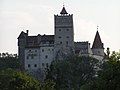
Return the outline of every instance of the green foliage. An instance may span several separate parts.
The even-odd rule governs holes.
[[[109,58],[109,60],[105,62],[104,63],[102,68],[103,69],[99,71],[97,79],[93,81],[84,87],[89,87],[89,89],[83,89],[86,90],[120,90],[120,52],[113,52]]]
[[[53,61],[49,69],[48,68],[48,73],[46,77],[48,79],[52,80],[56,83],[55,88],[58,90],[71,89],[75,90],[79,90],[81,87],[83,85],[93,79],[94,79],[95,73],[95,71],[94,66],[97,65],[98,60],[95,59],[90,57],[79,57],[75,56],[75,57],[65,60],[57,60]]]
[[[109,58],[109,60],[114,61],[120,61],[120,52],[116,52],[114,50]]]
[[[1,70],[0,73],[0,90],[39,90],[40,86],[39,88],[40,85],[39,82],[26,74],[18,71],[15,71],[11,69],[7,69],[5,70]]]
[[[5,69],[10,68],[15,69],[19,69],[20,65],[20,62],[19,62],[17,54],[13,54],[5,53],[0,53],[0,69]]]
[[[44,90],[55,90],[54,86],[55,88],[55,83],[51,80],[47,80],[43,82],[42,85],[41,89]]]

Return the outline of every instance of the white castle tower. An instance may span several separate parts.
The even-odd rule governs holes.
[[[55,30],[54,29],[55,33],[55,42],[54,40],[55,44],[54,42],[55,46],[55,58],[59,58],[57,57],[61,58],[65,57],[69,55],[73,52],[74,52],[74,35],[73,20],[73,16],[72,14],[68,14],[64,6],[63,7],[63,8],[61,12],[60,11],[60,15],[54,15],[54,22],[55,26],[54,24],[55,28],[54,26]]]
[[[55,60],[62,60],[70,56],[73,56],[73,54],[80,56],[91,56],[99,60],[103,60],[104,58],[104,46],[101,40],[98,30],[95,37],[92,48],[90,48],[90,44],[88,41],[82,42],[74,42],[74,33],[73,18],[73,14],[68,14],[64,6],[63,6],[62,10],[60,13],[60,15],[54,15],[54,35],[40,35],[40,34],[33,36],[28,35],[28,29],[27,32],[21,32],[18,38],[18,49],[19,59],[21,63],[21,69],[32,72],[30,71],[37,71],[37,73],[40,69],[42,73],[46,68],[50,66],[52,61]],[[98,27],[96,28],[98,29]]]
[[[97,25],[97,30],[94,40],[93,44],[91,50],[92,48],[93,57],[97,58],[98,60],[102,60],[103,59],[105,55],[104,50],[104,44],[103,44],[98,31],[98,27]]]

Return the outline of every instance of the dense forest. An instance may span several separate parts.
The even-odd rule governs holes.
[[[106,53],[107,57],[102,61],[100,61],[91,57],[77,56],[73,56],[64,60],[56,60],[52,62],[50,67],[46,68],[46,76],[44,80],[45,81],[42,81],[38,80],[25,72],[21,71],[20,68],[20,62],[18,58],[17,54],[1,53],[0,54],[0,90],[120,90],[120,52],[112,52],[109,56],[109,53]]]

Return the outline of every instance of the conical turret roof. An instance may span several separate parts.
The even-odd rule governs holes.
[[[97,30],[96,34],[93,44],[92,49],[103,49],[104,47],[103,48],[103,43],[102,42],[98,31]]]
[[[62,12],[61,10],[60,14],[68,14],[64,6],[63,5]]]

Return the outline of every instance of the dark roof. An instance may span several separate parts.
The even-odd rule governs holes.
[[[83,42],[76,42],[74,43],[75,49],[75,53],[77,54],[81,53],[82,54],[88,54],[90,52],[88,50],[90,43],[87,41]]]
[[[18,39],[21,38],[26,38],[24,37],[28,34],[22,31],[18,37]]]
[[[30,46],[39,46],[40,43],[44,43],[48,42],[52,44],[53,42],[54,44],[54,35],[39,35],[37,36],[28,36],[27,39],[27,45]]]
[[[54,35],[44,35],[41,37],[41,41],[54,41]]]
[[[96,34],[93,44],[92,49],[99,49],[97,48],[102,49],[105,47],[103,47],[103,43],[102,42],[98,31],[97,30]]]
[[[28,36],[27,39],[27,43],[34,43],[32,44],[36,45],[38,44],[38,40],[37,36]]]
[[[61,10],[60,14],[68,14],[64,6],[63,5],[62,12]]]

